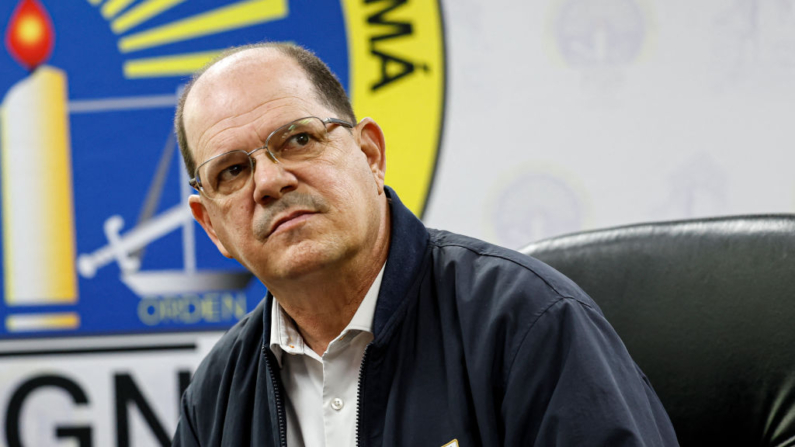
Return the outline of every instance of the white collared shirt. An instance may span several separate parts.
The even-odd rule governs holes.
[[[293,322],[274,298],[271,315],[270,349],[274,354],[281,369],[281,378],[287,397],[285,404],[287,424],[287,446],[351,446],[356,444],[356,426],[359,371],[366,345],[373,340],[372,325],[376,304],[385,267],[384,265],[374,281],[352,319],[340,335],[331,342],[322,357],[305,344]]]

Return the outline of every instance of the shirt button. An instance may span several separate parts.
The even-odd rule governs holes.
[[[339,398],[334,398],[332,401],[331,406],[333,410],[339,411],[343,408],[344,404],[343,400]]]

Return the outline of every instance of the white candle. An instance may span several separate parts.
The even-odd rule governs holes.
[[[5,301],[9,305],[70,304],[77,302],[78,295],[75,265],[75,237],[71,159],[66,74],[58,69],[43,64],[29,76],[16,84],[7,92],[0,109],[0,124],[2,155],[2,187]]]

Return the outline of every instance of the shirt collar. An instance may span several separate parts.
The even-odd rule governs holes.
[[[303,339],[292,320],[286,313],[274,297],[272,305],[271,316],[270,347],[280,367],[282,366],[282,354],[286,352],[293,354],[309,354],[310,348],[304,344]],[[372,333],[373,321],[380,288],[386,264],[384,264],[359,306],[352,319],[337,338],[342,337],[352,330],[368,332]]]

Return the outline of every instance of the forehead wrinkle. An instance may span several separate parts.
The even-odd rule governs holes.
[[[197,145],[197,152],[209,152],[208,159],[212,156],[214,151],[220,153],[238,149],[251,150],[255,147],[248,147],[250,143],[243,146],[241,141],[236,141],[241,134],[235,130],[251,127],[251,135],[256,135],[260,146],[265,144],[266,139],[272,131],[294,119],[301,118],[310,114],[309,109],[317,108],[317,104],[302,97],[290,95],[280,97],[272,99],[255,107],[251,110],[238,114],[225,117],[205,130],[199,137]],[[297,110],[301,113],[278,113],[281,109]],[[281,102],[274,106],[273,102]],[[277,118],[287,115],[284,119]],[[198,164],[203,161],[197,159]],[[294,103],[300,103],[299,107]],[[262,111],[263,107],[268,110]],[[220,138],[220,142],[215,141]]]

